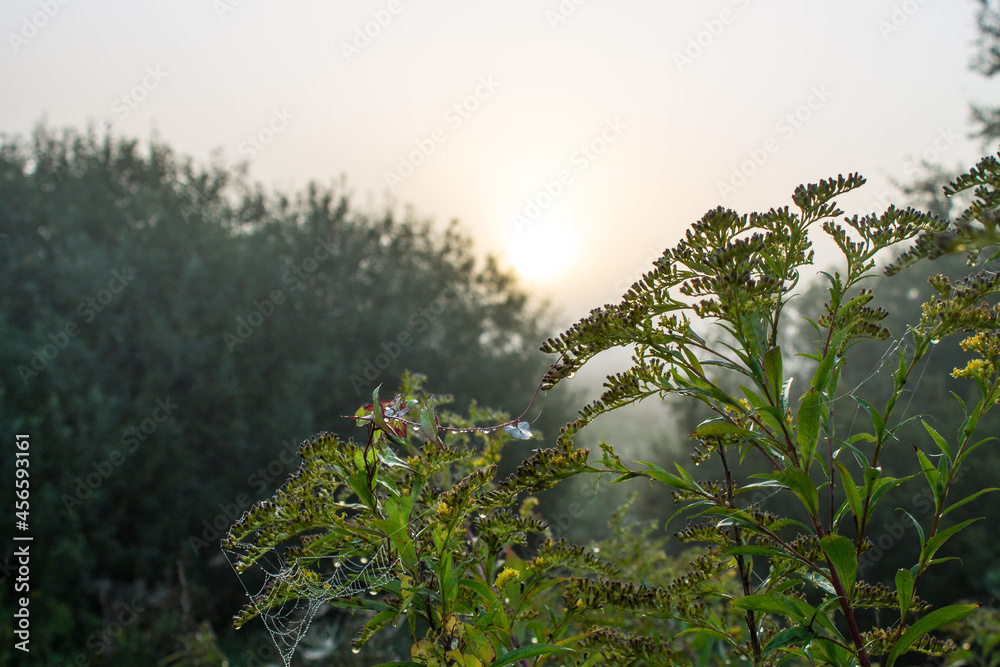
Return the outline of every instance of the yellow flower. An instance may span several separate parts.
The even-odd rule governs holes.
[[[952,373],[953,377],[958,378],[962,377],[967,378],[972,378],[979,377],[985,379],[992,373],[993,365],[983,359],[973,359],[968,362],[967,366],[963,369],[954,369]]]
[[[519,572],[514,569],[505,567],[501,573],[497,577],[494,585],[497,590],[500,591],[504,590],[510,581],[515,580],[519,577]]]

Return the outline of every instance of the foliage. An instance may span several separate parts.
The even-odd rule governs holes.
[[[689,524],[683,533],[710,545],[690,575],[707,579],[735,568],[743,593],[732,597],[729,607],[745,611],[746,639],[722,625],[710,606],[683,606],[665,598],[657,613],[674,613],[697,631],[725,640],[735,655],[754,664],[776,664],[791,657],[837,665],[871,664],[871,656],[882,655],[889,665],[910,649],[940,655],[952,646],[927,634],[970,613],[976,605],[951,605],[931,611],[914,594],[928,567],[951,559],[938,553],[949,539],[975,519],[950,524],[948,514],[992,489],[981,489],[962,499],[948,496],[964,459],[987,441],[973,438],[980,418],[1000,397],[998,309],[984,300],[998,291],[999,276],[983,270],[955,283],[941,275],[930,279],[936,293],[908,332],[909,346],[899,346],[888,398],[878,406],[852,395],[867,415],[870,427],[845,434],[834,429],[841,398],[837,383],[853,346],[864,338],[886,339],[885,308],[869,306],[875,294],[863,286],[876,275],[876,254],[906,240],[915,243],[889,270],[898,271],[922,258],[966,249],[971,263],[987,245],[996,245],[993,216],[1000,163],[991,157],[951,186],[951,192],[974,189],[974,201],[953,225],[910,209],[835,221],[841,214],[833,198],[861,186],[864,180],[854,174],[798,189],[793,196],[798,212],[785,208],[748,216],[722,209],[711,211],[628,292],[621,303],[600,308],[542,348],[561,357],[547,377],[548,387],[571,375],[603,349],[634,345],[632,368],[607,378],[605,394],[585,408],[560,436],[561,447],[597,416],[651,396],[681,395],[699,400],[716,414],[693,432],[702,456],[718,456],[725,474],[723,480],[699,480],[681,464],[672,472],[646,461],[631,469],[607,446],[600,466],[621,481],[641,476],[670,486]],[[897,478],[883,472],[881,462],[902,424],[896,409],[916,366],[940,339],[961,332],[971,332],[962,345],[979,356],[954,375],[973,379],[981,395],[974,405],[958,404],[965,417],[951,442],[925,422],[925,450],[914,447],[919,473]],[[928,526],[913,520],[921,545],[917,564],[896,573],[894,588],[866,583],[858,575],[874,510],[890,489],[922,482],[931,490],[934,510]],[[801,356],[811,367],[809,386],[796,397],[789,379],[794,364],[778,345],[787,304],[794,295],[801,269],[814,261],[809,229],[819,224],[843,255],[844,270],[824,274],[828,299],[823,312],[806,319],[816,338],[815,347]],[[746,499],[759,491],[797,500],[798,512],[777,515]],[[714,345],[698,334],[690,316],[714,322],[728,337]],[[865,622],[861,608],[896,609],[898,620],[885,627]],[[770,470],[741,480],[738,473],[756,458],[764,461]],[[628,600],[624,606],[642,614],[648,611]],[[739,388],[732,390],[717,377],[725,377]]]
[[[32,556],[32,657],[44,663],[147,664],[182,649],[176,628],[210,621],[224,647],[229,616],[243,594],[215,547],[229,525],[258,500],[268,497],[297,464],[295,446],[322,427],[347,432],[351,425],[339,417],[345,404],[358,404],[406,368],[435,372],[434,381],[453,392],[462,409],[474,395],[499,407],[534,388],[547,363],[527,345],[542,336],[543,322],[528,297],[495,262],[476,260],[470,240],[454,226],[440,229],[411,216],[357,208],[342,185],[310,185],[293,194],[265,193],[235,169],[194,164],[158,141],[143,142],[99,132],[57,131],[40,127],[29,137],[3,137],[0,146],[0,430],[8,443],[16,433],[29,433],[36,448],[31,463],[31,531],[42,549]],[[177,560],[189,573],[190,618],[184,618]],[[0,576],[17,572],[11,539],[0,557]],[[124,628],[115,624],[118,604],[142,609]],[[561,423],[559,407],[549,403],[541,422]],[[0,609],[13,614],[13,589],[3,589]],[[0,646],[0,664],[13,660],[13,641]],[[0,460],[0,473],[12,480],[13,457]]]
[[[1000,399],[1000,309],[986,301],[1000,290],[1000,275],[982,270],[956,282],[938,274],[929,280],[935,292],[897,350],[886,399],[876,404],[847,392],[867,416],[869,426],[844,432],[836,429],[843,400],[837,385],[854,346],[865,339],[885,340],[887,310],[871,306],[877,255],[903,241],[913,244],[887,271],[900,272],[920,259],[965,249],[971,263],[996,240],[991,212],[1000,175],[1000,162],[990,157],[951,186],[950,193],[973,188],[974,201],[954,224],[910,209],[844,219],[833,199],[864,184],[856,174],[796,189],[795,206],[744,216],[722,208],[711,211],[615,305],[606,305],[542,347],[560,357],[542,380],[546,389],[571,376],[598,353],[614,347],[633,346],[633,367],[607,378],[605,392],[563,429],[553,449],[539,450],[515,475],[497,483],[491,463],[499,445],[486,433],[504,418],[491,414],[493,426],[471,432],[477,416],[457,424],[455,436],[482,433],[481,449],[463,450],[466,440],[440,439],[431,401],[404,395],[381,406],[377,398],[357,415],[370,429],[364,446],[321,438],[303,449],[302,477],[235,526],[226,546],[241,550],[240,571],[298,537],[304,546],[288,546],[279,584],[265,586],[237,619],[237,625],[300,598],[315,598],[331,581],[316,565],[323,557],[368,558],[385,544],[397,557],[377,585],[382,597],[371,601],[361,587],[327,601],[377,612],[357,641],[405,615],[413,637],[412,664],[507,664],[534,639],[533,664],[699,664],[712,656],[764,666],[794,660],[835,665],[870,665],[876,655],[889,666],[910,650],[943,656],[956,646],[930,632],[967,617],[978,605],[957,603],[935,609],[915,594],[929,567],[954,559],[941,549],[974,519],[955,521],[951,513],[995,489],[985,488],[956,499],[952,487],[966,458],[987,441],[974,438],[980,418]],[[648,569],[663,549],[648,544],[643,559],[627,552],[641,541],[617,525],[611,563],[581,549],[545,541],[526,563],[510,547],[526,547],[528,534],[546,532],[526,504],[513,513],[516,498],[588,471],[613,475],[616,483],[639,477],[670,486],[686,522],[677,539],[708,546],[681,566]],[[700,479],[679,463],[672,472],[648,461],[631,468],[603,441],[601,459],[591,466],[572,442],[577,432],[599,416],[652,396],[696,398],[716,415],[695,428],[695,463],[717,456],[725,475],[719,480]],[[972,380],[980,395],[973,405],[957,400],[964,419],[950,441],[924,419],[924,448],[913,447],[915,473],[896,477],[881,468],[901,428],[917,419],[900,417],[899,401],[920,362],[942,338],[964,331],[963,348],[978,355],[953,376]],[[916,564],[896,572],[894,586],[864,581],[862,564],[876,508],[894,489],[926,483],[934,508],[925,526],[905,510],[920,540]],[[803,269],[814,261],[810,231],[818,225],[842,254],[845,267],[825,274],[827,302],[822,312],[805,319],[816,338],[812,349],[791,359],[779,343]],[[711,343],[696,331],[695,321],[713,322],[726,336]],[[795,366],[809,378],[805,391],[792,393]],[[759,498],[792,499],[797,509]],[[751,474],[753,461],[764,461],[766,472]],[[404,418],[409,410],[422,412],[419,422]],[[574,648],[573,656],[556,655],[555,648]],[[563,576],[576,567],[591,576]]]
[[[978,5],[977,18],[978,38],[976,43],[977,51],[971,63],[971,69],[988,78],[993,78],[1000,70],[1000,8],[995,0],[977,0]],[[975,136],[981,138],[986,145],[1000,139],[1000,108],[973,104],[971,108],[972,121],[976,127]]]
[[[960,648],[949,656],[945,667],[1000,667],[1000,613],[994,608],[981,608],[961,621],[947,628]]]
[[[526,546],[532,537],[544,534],[548,526],[534,514],[532,498],[519,500],[522,493],[537,492],[587,470],[587,451],[565,447],[537,450],[503,481],[496,476],[503,445],[531,434],[526,423],[472,406],[467,417],[437,410],[447,399],[430,400],[420,392],[421,378],[405,377],[401,395],[382,403],[376,390],[371,404],[355,413],[359,424],[367,429],[367,439],[359,444],[322,433],[302,446],[302,467],[272,499],[255,507],[232,528],[222,546],[235,556],[234,568],[242,574],[269,557],[281,554],[273,573],[236,619],[237,628],[258,615],[266,621],[288,665],[300,635],[300,622],[287,608],[299,599],[316,600],[374,613],[353,641],[356,652],[378,631],[405,617],[413,636],[411,659],[420,665],[506,665],[536,657],[568,652],[582,637],[563,636],[577,606],[568,603],[563,613],[541,616],[533,601],[555,585],[573,589],[588,580],[552,576],[563,569],[614,576],[618,569],[592,553],[549,539],[538,545],[536,557],[524,561],[513,548]]]

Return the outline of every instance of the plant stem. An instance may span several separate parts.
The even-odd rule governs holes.
[[[871,667],[870,660],[864,648],[864,644],[853,608],[848,594],[831,559],[827,555],[826,560],[830,574],[831,582],[837,595],[857,652],[857,657],[862,667]],[[814,519],[817,535],[821,539],[826,535],[819,519]]]
[[[747,609],[746,614],[746,621],[749,633],[751,645],[754,656],[754,665],[762,665],[762,652],[757,631],[756,615],[754,611]],[[718,449],[725,473],[727,502],[731,508],[736,509],[732,490],[733,484],[725,453],[725,443],[719,442]],[[742,555],[737,555],[736,558],[744,595],[748,596],[752,594],[750,576],[750,572]],[[732,528],[734,540],[739,547],[743,545],[741,532],[738,526],[734,524]]]

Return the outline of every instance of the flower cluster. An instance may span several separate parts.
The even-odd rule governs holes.
[[[1000,398],[998,390],[1000,386],[1000,375],[997,370],[1000,365],[1000,331],[983,331],[962,341],[961,346],[964,351],[977,353],[980,357],[971,359],[963,369],[955,368],[951,375],[956,378],[968,378],[976,382],[983,394],[991,404]]]

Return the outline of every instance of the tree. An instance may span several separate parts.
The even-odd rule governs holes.
[[[977,23],[979,34],[976,44],[978,51],[972,62],[972,69],[985,76],[990,78],[1000,72],[1000,8],[990,0],[978,0],[979,8],[977,15]],[[985,144],[1000,138],[1000,109],[993,107],[975,105],[971,106],[973,122],[978,128],[975,133]]]

